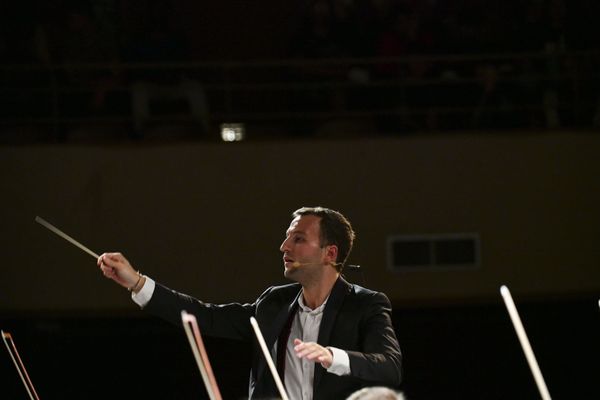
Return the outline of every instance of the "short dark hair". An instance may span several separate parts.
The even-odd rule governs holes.
[[[320,245],[323,247],[329,245],[336,245],[338,249],[338,255],[336,261],[336,270],[341,271],[345,263],[352,248],[355,235],[350,222],[344,215],[337,211],[323,207],[318,206],[316,207],[303,207],[293,212],[292,216],[295,218],[301,216],[312,215],[320,217]]]

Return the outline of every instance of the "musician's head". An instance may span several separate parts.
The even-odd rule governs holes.
[[[337,246],[337,256],[335,261],[338,272],[343,268],[343,264],[345,263],[352,248],[355,235],[349,220],[339,212],[334,210],[322,207],[303,207],[293,212],[292,216],[295,218],[306,216],[314,216],[319,218],[319,228],[320,246],[323,248],[327,246]]]
[[[403,394],[388,388],[380,386],[370,387],[361,389],[351,394],[346,400],[406,400]]]

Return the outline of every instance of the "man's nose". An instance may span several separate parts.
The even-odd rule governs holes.
[[[280,246],[280,250],[281,252],[285,252],[285,251],[289,250],[288,239],[285,239]]]

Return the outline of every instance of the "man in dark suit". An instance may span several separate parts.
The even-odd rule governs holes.
[[[340,212],[320,207],[306,207],[295,211],[281,248],[286,277],[296,282],[288,285],[270,287],[252,304],[235,303],[219,305],[205,303],[167,288],[136,272],[129,262],[119,253],[105,253],[99,257],[98,264],[106,276],[132,291],[134,301],[150,312],[179,325],[181,309],[195,314],[204,335],[246,340],[253,343],[254,347],[250,380],[249,399],[256,399],[277,397],[277,388],[255,341],[249,319],[255,317],[277,362],[277,368],[291,399],[311,399],[320,400],[343,399],[361,387],[380,385],[398,387],[401,380],[401,353],[391,321],[391,305],[386,295],[347,282],[341,275],[355,236],[349,221]]]

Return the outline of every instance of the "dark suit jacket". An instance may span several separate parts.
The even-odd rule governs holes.
[[[401,380],[401,353],[391,321],[391,305],[385,294],[351,284],[340,277],[335,284],[325,307],[317,342],[323,346],[335,347],[346,351],[349,355],[351,372],[349,376],[339,376],[328,372],[316,363],[314,374],[314,400],[344,399],[354,391],[362,387],[379,385],[398,387]],[[205,303],[157,284],[154,294],[145,309],[177,325],[181,325],[180,313],[182,309],[196,316],[203,335],[250,341],[253,345],[253,354],[249,393],[249,399],[278,398],[276,386],[256,340],[249,320],[252,315],[256,318],[269,349],[273,347],[301,291],[301,286],[295,283],[287,285],[270,287],[252,304],[235,303],[218,305]]]

